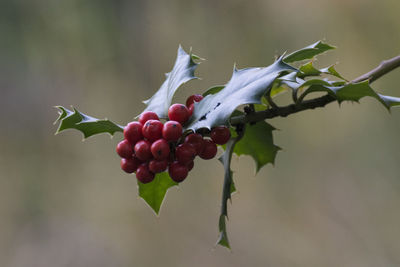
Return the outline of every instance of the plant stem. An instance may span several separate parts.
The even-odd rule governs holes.
[[[232,125],[235,125],[243,123],[252,123],[276,117],[284,117],[301,111],[323,107],[328,104],[332,102],[336,101],[336,99],[329,95],[325,95],[320,97],[308,100],[302,101],[301,105],[291,104],[286,106],[268,109],[263,111],[232,117],[230,121]],[[362,81],[367,80],[371,83],[393,70],[400,67],[400,55],[399,55],[390,59],[382,61],[377,67],[367,73],[362,75],[350,82],[351,83],[357,83]]]

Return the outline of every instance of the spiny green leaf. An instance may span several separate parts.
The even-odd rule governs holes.
[[[313,62],[309,62],[299,67],[300,72],[299,73],[298,77],[303,78],[309,76],[317,76],[321,74],[321,71],[314,67]]]
[[[334,65],[319,70],[323,73],[332,75],[343,80],[348,81],[347,79],[346,79],[338,73],[334,67]]]
[[[307,47],[306,47],[299,50],[295,51],[290,54],[286,56],[285,56],[283,60],[288,63],[310,59],[319,54],[323,53],[327,51],[335,48],[335,47],[328,44],[321,42],[323,41],[319,41]]]
[[[173,97],[178,88],[184,83],[188,81],[196,78],[194,72],[197,67],[198,63],[194,63],[193,59],[200,59],[199,57],[191,54],[187,54],[179,45],[177,57],[172,71],[166,74],[166,79],[159,89],[149,100],[143,101],[147,106],[144,111],[152,111],[156,113],[161,118],[168,118],[168,109],[172,102]]]
[[[208,95],[217,93],[222,90],[225,86],[226,85],[217,85],[219,86],[214,86],[208,89],[207,89],[205,93],[203,93],[203,97],[204,97]]]
[[[359,102],[360,99],[366,96],[372,97],[376,99],[381,103],[389,110],[394,106],[400,105],[400,98],[382,95],[375,92],[370,86],[368,81],[365,81],[357,83],[350,83],[340,86],[331,86],[331,84],[325,81],[318,80],[314,80],[314,82],[310,83],[310,80],[306,82],[309,86],[304,92],[299,99],[300,102],[307,95],[313,92],[326,92],[336,98],[339,103],[346,101],[350,101]]]
[[[236,188],[235,184],[233,180],[233,178],[231,184],[230,189],[230,193],[231,195],[237,191]],[[233,172],[231,174],[233,177]]]
[[[217,242],[217,244],[230,248],[229,242],[226,229],[226,219],[228,215],[227,210],[227,203],[230,198],[231,200],[231,194],[236,190],[234,186],[232,177],[233,173],[230,167],[233,151],[236,143],[240,140],[241,136],[235,138],[231,138],[226,145],[224,154],[218,160],[223,164],[225,173],[224,178],[222,201],[221,212],[219,220],[219,229],[220,233]]]
[[[239,70],[235,69],[231,79],[222,90],[217,93],[211,95],[207,95],[203,100],[197,103],[194,103],[195,106],[193,114],[186,128],[189,129],[196,130],[200,128],[206,128],[210,129],[215,126],[220,125],[229,125],[229,118],[232,113],[239,105],[246,104],[261,104],[261,98],[272,85],[276,78],[284,71],[295,71],[296,69],[285,63],[284,63],[281,58],[268,67],[260,68],[249,68]]]
[[[334,66],[336,65],[332,65],[328,67],[320,69],[315,68],[312,61],[309,62],[299,67],[300,72],[299,72],[297,76],[300,78],[304,79],[305,77],[312,76],[318,76],[321,74],[328,74],[336,77],[342,80],[348,81],[346,79],[337,72]]]
[[[82,132],[85,139],[93,135],[103,133],[108,133],[112,135],[116,132],[123,132],[123,127],[110,121],[107,119],[102,120],[91,117],[80,112],[77,109],[69,110],[61,106],[56,106],[59,110],[59,116],[55,123],[59,122],[59,126],[55,134],[68,129],[74,129],[78,130]]]
[[[145,184],[138,181],[139,196],[144,199],[145,202],[152,208],[154,212],[158,215],[164,198],[168,189],[174,186],[179,185],[172,180],[167,172],[157,174],[152,182]]]
[[[269,106],[267,99],[266,99],[264,95],[261,99],[261,104],[254,104],[254,111],[257,111],[255,112],[266,110]]]
[[[226,227],[226,222],[227,218],[225,215],[221,214],[219,218],[219,232],[220,230],[219,236],[217,240],[217,244],[225,247],[229,249],[231,249],[230,244],[228,238]]]
[[[269,163],[274,164],[275,158],[277,153],[280,149],[280,147],[276,146],[273,141],[273,136],[272,132],[276,129],[265,121],[260,121],[255,124],[246,126],[246,130],[241,140],[237,142],[234,149],[234,153],[238,155],[247,155],[251,156],[254,160],[256,165],[256,173],[265,165]]]

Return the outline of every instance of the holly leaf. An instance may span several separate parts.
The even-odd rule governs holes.
[[[331,83],[326,81],[316,80],[310,80],[306,82],[301,86],[307,85],[308,87],[299,98],[299,103],[307,95],[313,92],[326,92],[336,98],[339,103],[344,101],[348,101],[359,102],[361,98],[368,96],[377,99],[381,103],[389,110],[394,106],[400,105],[400,98],[388,96],[376,93],[370,86],[368,81],[364,81],[357,83],[348,83],[343,85],[337,86],[331,86]]]
[[[108,133],[112,135],[116,132],[123,132],[123,126],[121,126],[112,122],[107,119],[97,119],[84,114],[73,108],[73,110],[69,110],[61,106],[56,106],[57,109],[59,109],[59,116],[55,123],[59,123],[59,126],[56,132],[56,134],[68,129],[75,129],[82,132],[85,139],[93,135],[103,133]]]
[[[147,106],[144,111],[151,111],[156,113],[161,118],[168,118],[168,109],[172,102],[173,97],[175,93],[180,86],[188,81],[196,78],[194,72],[198,64],[193,61],[195,59],[200,59],[199,57],[192,54],[188,54],[179,46],[176,60],[172,71],[166,74],[166,79],[157,92],[149,99],[143,102]]]
[[[319,76],[321,73],[321,71],[314,67],[313,62],[311,61],[299,67],[300,72],[299,73],[298,77],[303,78],[309,76]]]
[[[207,89],[205,93],[203,93],[203,97],[204,97],[208,95],[217,93],[222,90],[225,86],[226,85],[217,85],[219,86],[214,86],[208,89]]]
[[[321,54],[329,50],[337,48],[335,47],[330,45],[322,42],[323,41],[319,41],[311,45],[301,49],[293,52],[286,56],[285,56],[283,60],[287,63],[291,63],[293,62],[300,61],[308,59],[311,59],[317,55]]]
[[[248,155],[252,157],[255,162],[256,166],[256,173],[264,166],[269,163],[274,164],[276,155],[281,148],[275,145],[273,141],[273,136],[272,132],[276,129],[265,121],[261,121],[254,124],[246,126],[246,130],[241,140],[235,145],[234,152],[237,156],[244,155]]]
[[[312,76],[319,76],[322,74],[328,74],[338,78],[342,80],[347,81],[347,79],[346,79],[337,72],[334,66],[336,65],[332,65],[328,67],[320,69],[315,68],[312,61],[309,62],[299,67],[300,72],[296,75],[300,78],[304,79],[305,77]]]
[[[229,125],[229,118],[232,113],[239,105],[248,104],[261,104],[261,98],[271,87],[276,78],[284,71],[296,71],[296,69],[285,63],[280,58],[271,65],[267,67],[259,68],[249,68],[238,70],[235,68],[231,79],[222,90],[214,94],[210,94],[204,97],[202,101],[193,103],[195,106],[193,114],[186,129],[196,130],[202,128],[206,128],[210,129],[215,126],[220,125]]]
[[[334,66],[336,65],[332,65],[326,68],[320,69],[321,72],[327,74],[329,74],[343,80],[348,81],[347,79],[346,79],[337,72]]]
[[[153,210],[158,216],[160,208],[167,192],[169,188],[170,188],[179,184],[172,180],[167,172],[157,174],[152,182],[145,184],[138,181],[138,185],[139,195]]]
[[[235,144],[239,141],[242,136],[240,135],[235,138],[231,138],[226,145],[224,154],[218,160],[223,164],[225,173],[224,178],[222,200],[221,213],[219,219],[219,236],[217,242],[220,245],[230,249],[230,246],[227,233],[226,225],[226,221],[228,217],[227,206],[228,200],[231,199],[231,194],[236,191],[233,181],[232,177],[233,173],[230,167],[232,155],[234,150]]]

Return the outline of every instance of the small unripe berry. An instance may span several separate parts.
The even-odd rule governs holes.
[[[141,163],[140,160],[134,157],[133,158],[127,159],[123,158],[122,160],[121,158],[121,164],[120,162],[121,169],[128,173],[132,173],[136,171],[138,167]]]
[[[217,151],[217,147],[215,143],[211,140],[207,139],[204,139],[204,146],[203,151],[198,155],[203,159],[207,159],[205,160],[211,159],[216,155]]]
[[[125,138],[123,141],[119,142],[116,148],[116,151],[118,155],[122,158],[126,158],[127,159],[132,158],[133,152],[133,147]]]
[[[229,140],[231,136],[229,128],[225,126],[217,126],[211,130],[211,139],[217,144],[221,145],[226,144]]]
[[[142,129],[142,133],[145,138],[152,142],[161,138],[162,136],[163,123],[157,120],[148,120],[144,125]]]
[[[137,168],[136,175],[137,178],[140,182],[145,184],[150,182],[154,180],[155,174],[150,171],[147,163],[143,163]]]
[[[198,94],[194,94],[196,95],[192,95],[187,98],[186,102],[186,106],[188,107],[194,103],[195,102],[200,102],[203,98],[203,96]]]
[[[140,140],[142,141],[137,142],[134,147],[135,156],[139,159],[143,161],[148,161],[152,156],[151,149],[150,151],[151,144],[149,141],[145,140]]]
[[[162,132],[162,135],[165,140],[173,142],[173,141],[177,141],[182,135],[182,127],[180,123],[176,121],[169,121],[164,124]]]
[[[182,182],[187,176],[188,174],[188,168],[184,165],[180,164],[179,162],[175,161],[169,165],[168,171],[170,176],[172,180],[178,183]]]
[[[192,161],[193,161],[196,155],[196,151],[195,147],[192,144],[188,143],[184,143],[176,147],[175,155],[177,160],[180,164],[186,165]]]
[[[143,125],[149,120],[159,120],[159,119],[158,115],[154,112],[148,111],[146,111],[142,113],[139,118],[139,122]]]
[[[196,154],[199,155],[202,151],[204,146],[203,142],[203,138],[202,135],[196,133],[192,133],[192,134],[187,135],[184,142],[192,144],[196,150]]]
[[[149,170],[154,173],[158,173],[162,172],[166,170],[168,166],[168,160],[166,159],[162,159],[164,160],[151,160],[149,163]]]
[[[169,156],[170,152],[170,148],[168,142],[164,139],[160,139],[151,144],[151,152],[154,158],[159,160],[164,159],[165,159]]]
[[[127,125],[124,129],[124,136],[127,141],[133,145],[135,145],[135,143],[143,138],[142,131],[142,129],[143,125],[139,122],[138,122],[134,121],[136,122],[131,122],[127,124]]]
[[[185,105],[181,104],[175,104],[171,105],[168,111],[168,116],[170,120],[173,120],[179,122],[180,124],[184,124],[189,118],[189,111],[187,107]]]

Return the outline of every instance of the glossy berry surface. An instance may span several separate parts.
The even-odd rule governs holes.
[[[162,172],[166,170],[168,166],[168,160],[166,159],[162,159],[164,160],[151,160],[149,163],[149,170],[154,173],[158,173]]]
[[[178,162],[183,165],[186,165],[193,161],[196,155],[196,150],[193,145],[192,145],[188,143],[184,143],[176,147],[175,156]]]
[[[143,163],[137,168],[136,172],[136,176],[138,180],[142,183],[148,183],[154,180],[155,174],[150,171],[148,165],[149,164]]]
[[[162,136],[165,140],[173,142],[178,140],[182,135],[182,127],[180,123],[176,121],[169,121],[164,124],[162,132]]]
[[[130,122],[124,129],[124,135],[125,139],[129,141],[132,145],[135,145],[135,143],[143,138],[142,131],[142,129],[143,125],[139,122]]]
[[[116,148],[116,151],[118,155],[122,158],[127,158],[125,159],[132,158],[133,152],[133,146],[126,140],[122,140],[124,141],[119,142]]]
[[[204,146],[203,151],[198,155],[203,159],[207,159],[205,160],[211,159],[216,156],[217,151],[217,147],[215,143],[211,140],[207,139],[204,139]]]
[[[163,123],[157,120],[149,120],[143,125],[142,132],[143,136],[147,139],[152,142],[161,138],[162,136]]]
[[[203,139],[202,135],[196,133],[192,133],[192,134],[187,135],[184,141],[184,143],[189,143],[193,145],[196,151],[196,154],[199,155],[202,151],[204,146]]]
[[[121,169],[128,173],[132,173],[136,171],[138,167],[141,163],[137,158],[126,159],[124,158],[122,159],[121,160],[121,164],[120,162]]]
[[[168,158],[168,157],[170,153],[170,148],[168,142],[164,139],[160,139],[152,143],[150,150],[154,158],[159,160]]]
[[[175,161],[169,165],[169,169],[168,170],[170,176],[172,180],[179,183],[181,182],[187,177],[188,173],[188,168],[184,165],[180,164],[179,162]]]
[[[190,118],[193,114],[194,110],[194,104],[192,104],[188,107],[189,112],[189,116]]]
[[[189,111],[187,107],[185,105],[181,104],[175,104],[171,105],[168,111],[168,116],[170,120],[176,121],[180,123],[180,124],[184,124],[189,118]]]
[[[151,148],[151,144],[149,141],[145,140],[141,140],[135,144],[134,149],[135,156],[139,159],[143,161],[146,161],[152,158],[152,154],[150,148]]]
[[[196,95],[191,95],[191,96],[187,98],[186,102],[186,106],[188,107],[194,103],[195,102],[200,102],[203,98],[203,96],[198,94],[194,94]]]
[[[146,111],[141,114],[139,118],[139,122],[143,125],[149,120],[159,120],[159,118],[157,114],[155,113],[150,111]]]
[[[229,128],[225,126],[220,126],[213,128],[210,135],[212,140],[217,144],[222,145],[227,143],[231,136]]]

